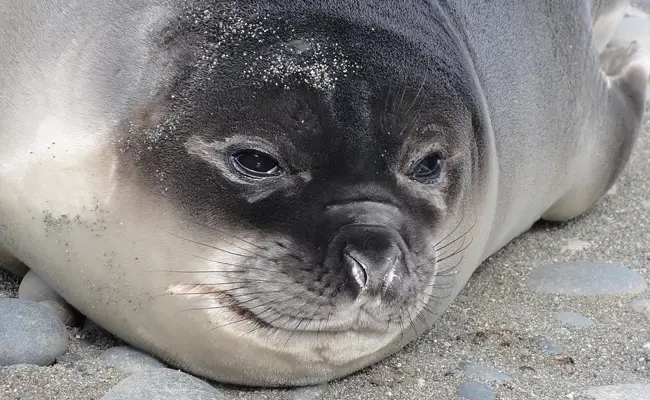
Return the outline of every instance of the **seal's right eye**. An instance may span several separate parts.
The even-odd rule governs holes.
[[[256,150],[241,150],[232,155],[233,166],[241,173],[252,178],[262,178],[280,175],[282,170],[277,161],[271,156]]]
[[[436,152],[428,155],[419,162],[411,172],[410,175],[411,179],[423,183],[427,184],[435,182],[440,177],[442,170],[442,159]]]

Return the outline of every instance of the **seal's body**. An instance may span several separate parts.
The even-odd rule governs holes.
[[[617,71],[603,71],[598,60],[622,7],[622,2],[483,1],[290,1],[144,0],[125,2],[24,1],[3,3],[0,13],[0,248],[33,269],[74,307],[119,337],[193,373],[222,381],[254,385],[291,385],[315,383],[346,375],[393,353],[435,322],[482,261],[541,218],[564,221],[587,210],[613,183],[625,165],[638,133],[650,63],[633,51],[615,63]]]

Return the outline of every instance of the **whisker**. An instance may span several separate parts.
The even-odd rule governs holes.
[[[406,123],[399,133],[400,136],[406,131],[411,124],[415,122],[420,115],[421,111],[418,111],[418,113]]]
[[[454,243],[463,238],[473,229],[477,221],[476,219],[472,224],[463,234],[446,244],[440,247],[437,246],[441,243],[440,242],[433,247],[436,248],[437,253],[438,252],[449,246]],[[458,227],[454,228],[457,229]]]
[[[442,259],[450,253],[454,253],[458,248],[462,248],[464,246],[465,242],[467,236],[463,235],[465,236],[461,236],[462,240],[459,246],[455,249],[451,248],[451,247],[446,250],[447,251],[440,252],[437,255],[438,259]]]
[[[457,285],[454,283],[448,283],[444,284],[436,283],[434,282],[424,287],[424,289],[428,289],[447,290],[452,289]]]
[[[208,226],[204,224],[194,221],[190,221],[193,223],[206,229],[212,230],[241,241],[245,243],[266,252],[266,249],[262,247],[244,239],[238,237],[232,234],[215,227]],[[264,255],[251,251],[251,250],[226,241],[229,244],[235,247],[248,252],[264,259]]]
[[[444,238],[434,245],[435,248],[440,249],[447,247],[450,243],[445,244],[444,246],[440,247],[439,246],[442,242],[452,234],[457,231],[460,226],[464,220],[465,216],[464,213],[461,217],[461,219],[456,227]],[[474,220],[468,228],[463,233],[463,234],[459,236],[461,237],[465,235],[473,229],[476,225],[478,221],[478,219],[476,215],[474,215]],[[458,239],[453,239],[456,240]]]
[[[440,244],[445,240],[451,236],[461,225],[464,220],[465,216],[465,215],[464,211],[458,223],[454,228],[454,229],[449,232],[449,233],[433,246],[433,247],[437,249]]]
[[[203,246],[219,251],[236,256],[247,258],[252,258],[252,256],[248,256],[237,253],[236,253],[219,248],[213,245],[208,244],[197,241],[187,238],[181,236],[173,233],[169,231],[165,231],[169,234],[178,238],[198,245]]]
[[[250,319],[248,318],[242,318],[242,319],[219,325],[210,329],[209,328],[209,332],[231,325],[238,323],[244,322],[246,321],[250,321]]]
[[[401,312],[399,313],[400,321],[400,339],[399,343],[400,347],[403,345],[404,335],[404,324],[403,313]],[[401,309],[400,311],[402,311]]]
[[[259,326],[254,328],[243,334],[239,336],[241,337],[244,336],[262,328],[264,325],[259,324]],[[269,310],[271,308],[267,308],[267,309],[263,311],[258,314],[257,313],[255,314],[258,318],[263,319],[259,317],[261,315]],[[278,300],[273,300],[263,304],[262,306],[264,306],[275,302]],[[294,296],[293,296],[288,299],[284,300],[285,301],[293,300],[294,299],[298,297]],[[255,306],[255,307],[248,309],[251,310],[260,306]],[[271,325],[267,323],[269,327],[270,326],[273,326]]]
[[[408,115],[413,106],[416,102],[420,95],[425,85],[426,81],[426,77],[424,77],[419,89],[409,107],[405,113],[404,114],[404,115]]]
[[[295,328],[292,329],[290,334],[285,342],[284,347],[285,349],[288,344],[290,340],[303,322],[307,320],[306,318],[300,318]],[[296,314],[298,314],[310,304],[310,303],[305,302],[297,311],[296,309]],[[296,316],[291,318],[296,319]]]
[[[156,295],[156,297],[165,296],[173,296],[206,295],[231,294],[229,293],[246,288],[248,286],[241,286],[234,288],[230,288],[212,291],[206,292],[195,292],[171,293],[167,294],[167,293],[160,295]],[[279,293],[284,291],[287,289],[280,289],[282,290],[262,291],[242,294],[242,296],[246,296],[264,294],[275,293]]]
[[[397,111],[400,105],[400,102],[396,101],[396,99],[391,99],[391,109],[390,111],[391,115],[395,115],[397,114],[396,110]],[[396,95],[399,90],[399,85],[396,89]],[[405,86],[404,87],[405,89]]]
[[[386,327],[385,329],[380,337],[379,341],[377,343],[384,341],[384,340],[387,335],[390,328],[391,322],[392,322],[390,317],[388,318],[387,319]]]
[[[438,262],[442,262],[449,258],[454,256],[464,251],[471,245],[473,241],[473,237],[471,237],[468,243],[462,248],[461,248],[448,256],[445,257],[439,260],[438,261]]]
[[[220,264],[233,266],[238,267],[243,267],[247,269],[257,270],[264,271],[272,271],[274,270],[262,268],[235,264],[222,262],[220,261],[214,260],[196,255],[189,255],[203,260],[206,261]],[[271,261],[274,265],[278,264],[272,261],[273,260],[268,260]]]
[[[416,326],[414,325],[413,318],[409,310],[409,307],[402,307],[402,310],[406,311],[407,314],[409,319],[409,323],[411,327],[414,331],[417,337],[418,333]]]
[[[404,98],[406,94],[407,89],[407,85],[405,84],[404,83],[401,96],[399,101],[397,104],[396,110],[399,110],[403,102]],[[406,113],[403,115],[407,115],[409,113]]]
[[[434,316],[437,314],[430,308],[431,306],[423,300],[419,298],[419,294],[416,297],[415,295],[415,299],[421,303],[422,310],[427,312],[433,316]],[[420,293],[420,294],[424,294],[425,293]]]
[[[293,281],[281,281],[266,279],[253,279],[245,278],[244,280],[240,281],[225,282],[205,283],[192,283],[188,285],[201,286],[214,286],[223,285],[238,284],[242,284],[254,282],[263,282],[267,283],[286,284],[288,285],[293,284]]]
[[[252,298],[250,299],[245,301],[239,302],[232,302],[231,300],[231,304],[222,305],[216,306],[211,306],[191,308],[182,310],[179,311],[184,311],[207,310],[214,309],[229,308],[233,306],[233,305],[238,306],[236,305],[240,306],[249,302],[250,302],[257,299],[256,298]],[[276,300],[273,300],[268,302],[261,305],[256,306],[248,308],[246,309],[251,310],[252,310],[258,307],[266,305],[271,303],[275,301]]]
[[[454,276],[458,273],[457,268],[461,264],[464,259],[464,254],[457,263],[452,266],[435,272],[433,276],[436,277],[449,277]]]

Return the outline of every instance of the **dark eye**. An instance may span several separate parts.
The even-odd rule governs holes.
[[[415,180],[422,183],[433,183],[440,176],[442,169],[442,161],[439,155],[434,153],[428,155],[419,162],[412,171],[410,175],[411,179]]]
[[[233,164],[239,172],[254,178],[261,178],[279,175],[282,171],[277,161],[269,155],[255,150],[244,150],[238,152],[233,155]]]

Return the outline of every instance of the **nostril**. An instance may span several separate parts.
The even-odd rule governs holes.
[[[344,252],[343,256],[348,273],[357,287],[357,293],[361,292],[366,285],[368,281],[368,277],[367,270],[366,266],[349,252]]]

